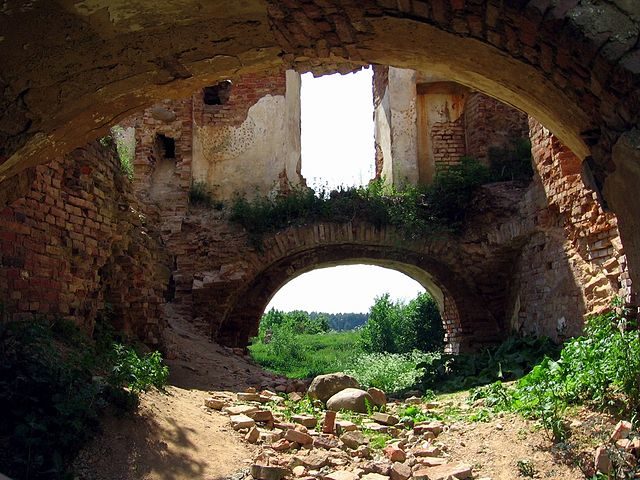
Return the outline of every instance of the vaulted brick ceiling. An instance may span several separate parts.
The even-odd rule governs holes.
[[[127,115],[162,98],[184,96],[195,89],[240,72],[256,70],[284,62],[301,70],[332,71],[367,62],[431,70],[508,102],[540,120],[581,158],[592,156],[591,171],[620,220],[622,234],[632,257],[640,246],[640,203],[634,194],[640,181],[640,134],[637,129],[640,109],[640,50],[638,46],[640,4],[627,0],[511,0],[499,1],[465,0],[410,0],[222,1],[94,0],[6,0],[0,11],[0,182],[5,193],[19,183],[16,174],[105,134],[107,127]],[[640,266],[640,257],[632,262]]]

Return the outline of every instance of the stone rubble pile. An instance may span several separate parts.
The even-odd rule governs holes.
[[[594,466],[595,471],[608,475],[618,473],[622,470],[627,472],[632,471],[636,471],[640,457],[640,436],[632,435],[632,424],[628,421],[619,421],[615,427],[609,439],[608,443],[598,446],[595,451]]]
[[[279,480],[285,478],[296,478],[300,480],[461,480],[474,478],[471,465],[451,462],[447,446],[438,441],[438,435],[450,427],[439,421],[411,422],[400,423],[397,413],[406,403],[388,403],[384,392],[378,389],[361,390],[354,379],[343,374],[331,374],[318,377],[312,383],[306,395],[315,401],[314,415],[307,413],[292,413],[291,402],[300,402],[305,396],[301,391],[289,394],[287,402],[274,391],[251,388],[242,393],[214,392],[212,397],[205,400],[205,408],[219,411],[229,416],[230,425],[249,442],[260,446],[246,480]],[[385,433],[386,446],[371,446],[372,436]]]

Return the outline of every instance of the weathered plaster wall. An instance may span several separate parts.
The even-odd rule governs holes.
[[[228,200],[238,193],[248,196],[265,195],[304,183],[300,174],[300,75],[292,71],[278,71],[267,74],[242,77],[233,82],[229,104],[221,105],[220,112],[209,116],[195,116],[193,176],[194,180],[206,182],[216,199]],[[237,111],[248,107],[241,121],[229,121],[229,117],[237,118]],[[212,109],[207,105],[202,105],[203,110]]]
[[[382,176],[390,183],[399,187],[408,184],[416,184],[418,180],[417,147],[416,98],[416,71],[391,67],[384,70],[379,67],[374,72],[374,138],[377,153],[376,164],[376,176]],[[375,77],[381,73],[387,78],[382,81],[376,81]],[[378,168],[381,162],[382,168]]]
[[[420,83],[417,87],[418,124],[417,135],[419,174],[420,182],[426,184],[432,181],[437,170],[459,163],[461,157],[466,154],[465,125],[463,116],[469,91],[467,88],[448,82],[435,82],[431,83]]]
[[[462,156],[473,156],[487,163],[489,149],[493,147],[502,148],[508,147],[517,138],[528,138],[528,121],[526,115],[507,105],[437,75],[404,69],[376,67],[374,71],[374,110],[376,157],[376,175],[386,177],[389,182],[397,186],[419,183],[429,184],[438,170],[459,163]]]
[[[170,265],[162,250],[158,234],[133,194],[131,184],[120,172],[120,166],[114,149],[95,142],[56,161],[35,168],[35,178],[27,194],[0,211],[0,293],[4,315],[13,320],[63,316],[91,332],[98,312],[108,303],[112,306],[117,327],[151,344],[158,343],[164,325],[161,309],[164,302],[163,293],[168,282]]]

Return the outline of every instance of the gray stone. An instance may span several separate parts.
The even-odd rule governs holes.
[[[153,107],[150,111],[151,115],[154,119],[162,121],[167,123],[176,120],[176,114],[172,111],[162,107]]]
[[[355,388],[346,388],[331,396],[327,401],[327,408],[334,411],[347,410],[362,413],[367,413],[367,405],[371,406],[374,404],[370,394],[363,390]]]
[[[352,432],[347,432],[340,437],[340,440],[348,447],[352,449],[356,449],[363,445],[368,445],[369,439],[360,432],[358,431],[350,431]]]
[[[276,466],[272,466],[258,465],[256,464],[251,466],[251,474],[255,479],[260,480],[280,480],[291,473],[289,469],[281,467]]]
[[[358,388],[359,385],[356,379],[341,372],[333,373],[332,374],[320,375],[314,378],[308,390],[308,396],[313,399],[317,399],[326,402],[335,394],[347,388]]]

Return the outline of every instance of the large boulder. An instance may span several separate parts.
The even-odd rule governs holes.
[[[335,394],[327,401],[327,408],[334,411],[347,410],[362,413],[367,413],[367,405],[371,408],[374,404],[371,395],[366,391],[356,388],[347,388]]]
[[[320,375],[314,378],[308,390],[308,396],[313,399],[317,399],[323,402],[327,402],[327,400],[337,393],[347,388],[359,388],[359,385],[356,379],[350,376],[340,372],[335,373]]]

